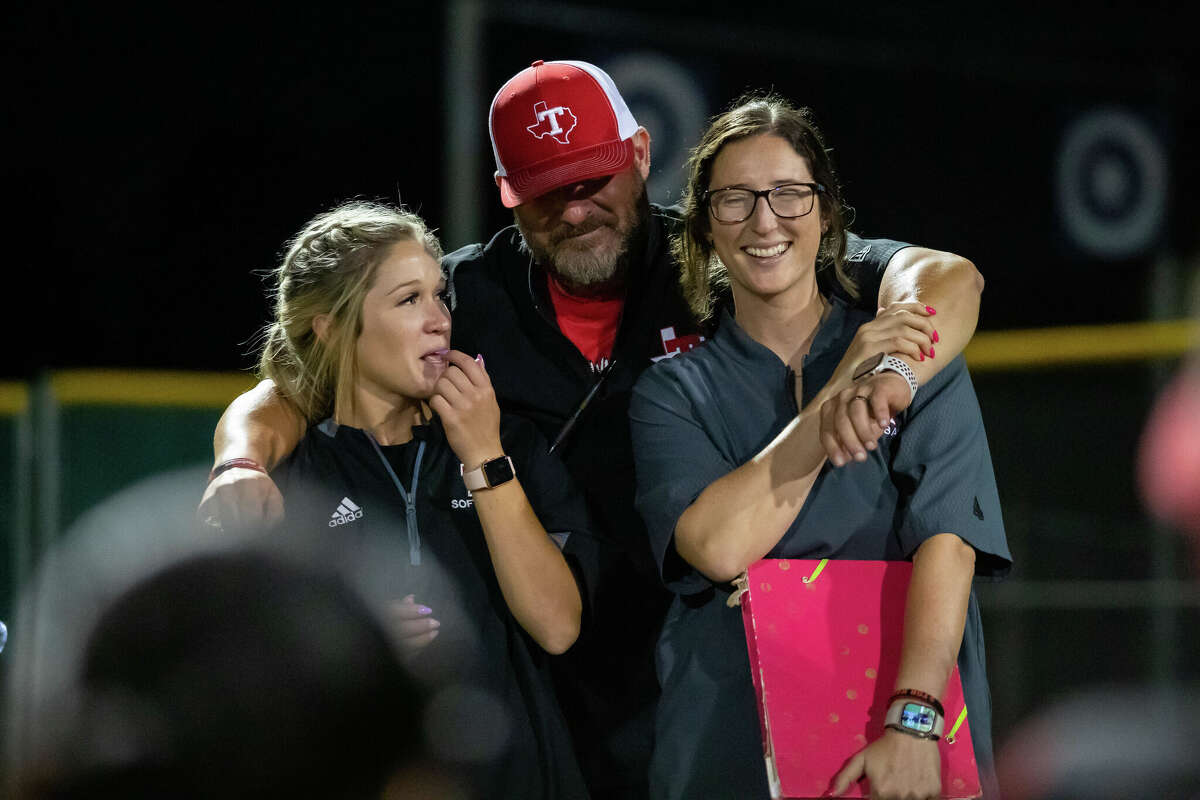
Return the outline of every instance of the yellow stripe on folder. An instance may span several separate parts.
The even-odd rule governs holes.
[[[967,717],[967,709],[965,705],[962,710],[946,738],[948,743],[953,744],[955,740],[955,735]]]
[[[829,559],[822,559],[818,564],[810,576],[803,578],[803,583],[808,584],[814,582],[825,567]]]

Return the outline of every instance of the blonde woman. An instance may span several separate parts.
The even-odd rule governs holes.
[[[416,215],[383,205],[352,202],[316,217],[295,237],[275,275],[275,318],[268,329],[259,369],[300,410],[310,426],[297,450],[272,473],[285,501],[287,530],[317,530],[355,547],[372,536],[399,537],[408,558],[383,566],[394,588],[394,628],[416,674],[436,686],[474,699],[453,741],[488,797],[578,797],[583,791],[571,745],[546,672],[547,654],[567,651],[578,635],[584,606],[580,583],[592,567],[585,514],[561,467],[546,454],[546,446],[530,424],[501,417],[483,360],[449,349],[451,323],[446,282],[439,265],[441,246]]]

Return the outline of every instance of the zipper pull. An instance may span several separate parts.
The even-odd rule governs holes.
[[[421,544],[417,524],[417,518],[415,500],[415,496],[410,500],[406,500],[406,524],[410,547],[410,563],[413,567],[421,565]]]

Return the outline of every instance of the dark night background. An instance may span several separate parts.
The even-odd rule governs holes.
[[[26,377],[42,367],[115,366],[228,369],[248,366],[244,343],[266,317],[260,281],[250,272],[272,267],[283,241],[313,213],[349,196],[400,198],[445,230],[445,67],[460,54],[447,37],[447,7],[440,3],[338,4],[274,8],[26,5],[5,25],[8,145],[3,156],[14,306],[22,308],[17,350],[0,368],[8,377]],[[1133,320],[1146,316],[1145,285],[1151,260],[1165,252],[1186,260],[1196,253],[1197,116],[1195,43],[1173,10],[1126,2],[1081,12],[1046,3],[1020,13],[948,3],[800,6],[611,2],[590,6],[484,4],[484,103],[504,79],[534,58],[582,58],[604,64],[623,51],[652,51],[687,67],[703,88],[708,116],[744,89],[771,86],[815,109],[834,150],[860,230],[958,251],[974,259],[988,278],[982,329]],[[1167,147],[1170,178],[1169,220],[1158,248],[1113,263],[1083,257],[1063,243],[1055,219],[1052,174],[1062,128],[1075,113],[1115,104],[1149,119]],[[490,182],[491,158],[485,127],[476,134],[485,171],[479,203],[488,233],[507,221]]]
[[[1044,2],[1013,9],[945,2],[819,4],[636,2],[488,4],[458,3],[338,3],[266,7],[29,4],[9,12],[0,39],[4,59],[3,244],[16,335],[0,367],[0,384],[77,366],[229,371],[252,366],[249,342],[267,317],[260,272],[274,267],[284,241],[315,213],[351,197],[403,200],[443,232],[448,250],[489,235],[510,220],[495,192],[485,110],[499,84],[534,59],[584,59],[606,67],[653,61],[689,75],[696,99],[668,114],[671,97],[637,85],[637,70],[617,82],[652,136],[657,199],[677,197],[682,181],[672,175],[691,119],[697,127],[745,89],[772,88],[814,109],[833,151],[860,232],[956,251],[974,260],[987,278],[980,331],[1182,318],[1190,312],[1188,287],[1200,264],[1199,48],[1179,6],[1122,0],[1101,6]],[[1132,480],[1138,438],[1153,398],[1176,360],[975,371],[1016,567],[1011,582],[981,589],[998,743],[1029,715],[1078,685],[1200,680],[1200,598],[1179,537],[1148,520]],[[35,485],[61,489],[61,506],[37,500],[26,528],[46,542],[85,508],[153,470],[206,459],[216,405],[197,410],[95,409],[82,404],[62,410],[60,449],[31,447]],[[1065,131],[1098,109],[1133,115],[1162,147],[1165,180],[1141,186],[1143,194],[1166,189],[1166,211],[1153,237],[1125,253],[1087,253],[1068,235],[1055,190]],[[458,97],[445,76],[469,61],[480,68],[469,102],[480,122],[466,132],[477,159],[472,199],[455,203],[451,144],[465,130],[448,113]],[[1136,172],[1127,152],[1110,159],[1109,189]],[[465,10],[480,19],[477,41],[449,19]],[[0,586],[24,574],[17,557]],[[34,433],[47,428],[34,404]]]

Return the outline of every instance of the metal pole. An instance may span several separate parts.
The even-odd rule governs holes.
[[[14,477],[13,493],[14,517],[12,521],[11,560],[13,567],[13,581],[10,608],[14,609],[21,589],[32,574],[33,554],[32,508],[33,504],[33,437],[30,407],[28,403],[14,418],[15,438],[13,471]]]
[[[446,160],[443,219],[443,243],[451,250],[480,240],[484,237],[482,203],[491,199],[481,182],[485,167],[479,156],[481,138],[487,135],[483,107],[485,103],[484,74],[482,63],[484,8],[481,0],[454,0],[448,4],[445,46],[445,102]]]
[[[1151,616],[1151,651],[1150,678],[1157,685],[1168,685],[1176,681],[1179,675],[1179,650],[1177,639],[1181,632],[1179,606],[1164,602],[1155,603]],[[1177,318],[1184,311],[1180,307],[1180,299],[1183,295],[1178,260],[1164,250],[1158,254],[1153,265],[1149,301],[1150,319],[1155,320]],[[1156,582],[1151,590],[1156,592],[1167,581],[1176,577],[1178,545],[1175,535],[1156,521],[1151,523],[1150,534],[1151,579]],[[1156,397],[1170,379],[1170,370],[1161,362],[1156,362],[1151,369],[1150,381],[1152,397]]]
[[[42,373],[35,382],[31,405],[33,438],[32,470],[35,487],[35,518],[31,526],[34,563],[46,552],[58,537],[61,518],[61,473],[59,408],[50,373]]]

